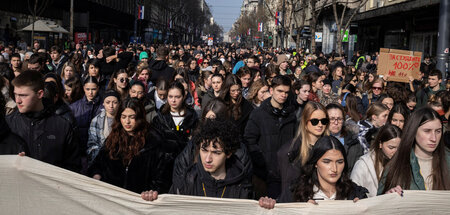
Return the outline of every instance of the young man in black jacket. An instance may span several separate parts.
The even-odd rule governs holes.
[[[169,53],[169,49],[163,46],[162,46],[158,48],[156,52],[156,56],[157,56],[155,60],[152,59],[148,64],[152,74],[150,79],[153,83],[157,83],[159,79],[164,79],[170,83],[172,81],[173,75],[175,72],[175,70],[167,65],[166,61],[168,57]]]
[[[72,124],[64,118],[55,114],[53,109],[43,104],[44,86],[44,81],[41,72],[28,70],[22,73],[13,80],[15,100],[17,104],[18,110],[6,117],[8,125],[12,131],[25,141],[24,151],[27,156],[76,172],[79,172],[81,166],[79,149],[76,140],[74,129]]]
[[[201,126],[194,136],[192,141],[178,157],[175,162],[173,178],[173,185],[168,193],[187,195],[224,198],[234,198],[249,199],[253,198],[253,193],[251,187],[251,163],[245,153],[245,149],[240,149],[240,143],[238,138],[235,138],[236,128],[231,122],[219,120],[208,120]],[[157,199],[158,193],[151,190],[142,193],[141,195],[144,200],[151,201]]]
[[[265,100],[258,108],[254,109],[250,116],[245,129],[244,138],[250,154],[251,159],[253,163],[255,176],[260,180],[264,180],[267,191],[264,193],[264,185],[256,186],[262,183],[255,183],[255,192],[264,196],[266,195],[272,198],[277,198],[281,192],[281,178],[278,170],[277,157],[277,153],[281,146],[292,141],[295,134],[296,117],[294,111],[294,107],[290,105],[287,101],[291,86],[291,80],[286,76],[275,76],[272,81],[272,85],[270,89],[271,98]]]

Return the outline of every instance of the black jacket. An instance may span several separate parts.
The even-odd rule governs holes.
[[[344,147],[346,151],[347,155],[347,161],[348,171],[350,174],[355,164],[364,153],[364,150],[359,141],[357,135],[348,135],[344,137]]]
[[[88,137],[88,132],[92,119],[100,113],[103,108],[103,105],[101,101],[100,96],[97,95],[91,102],[87,100],[86,96],[70,105],[70,108],[76,120],[76,125],[79,131],[80,147],[83,153],[86,152]]]
[[[177,154],[185,147],[193,130],[197,127],[198,119],[197,115],[194,110],[190,108],[186,108],[185,113],[184,119],[177,131],[177,127],[174,122],[170,113],[164,114],[158,111],[153,120],[153,126],[161,132],[163,137],[166,141],[168,146],[175,147],[171,151]]]
[[[100,151],[94,162],[88,171],[90,176],[97,174],[101,175],[101,180],[116,186],[138,193],[148,190],[154,190],[160,193],[165,193],[169,190],[171,183],[170,176],[174,158],[172,154],[166,152],[164,145],[164,140],[156,130],[152,128],[149,132],[144,146],[140,151],[138,155],[134,157],[128,165],[124,165],[121,159],[114,160],[110,159],[108,151],[104,146]]]
[[[296,119],[294,109],[289,106],[284,109],[282,114],[277,115],[273,112],[273,108],[269,99],[264,100],[261,106],[253,110],[246,125],[244,136],[244,140],[246,144],[253,163],[255,176],[256,175],[267,182],[280,182],[277,160],[277,151],[285,144],[291,142],[295,134],[295,127]]]
[[[6,120],[11,130],[24,140],[25,144],[24,146],[26,155],[35,159],[76,172],[79,172],[81,167],[79,145],[74,136],[75,131],[71,123],[62,117],[55,114],[51,108],[45,108],[43,111],[35,113],[30,113],[22,114],[17,111],[7,116]]]
[[[69,105],[68,105],[63,101],[61,100],[57,102],[54,107],[55,107],[55,114],[61,116],[71,123],[71,124],[75,126],[76,125],[76,121],[71,109],[70,109]]]
[[[23,145],[25,145],[25,142],[17,135],[11,132],[10,128],[9,128],[7,123],[5,120],[4,116],[0,116],[0,155],[15,154],[17,154],[24,151]]]
[[[301,145],[301,138],[299,138],[290,144],[286,144],[281,147],[277,154],[278,165],[281,178],[281,194],[280,198],[285,195],[291,195],[291,188],[293,183],[297,180],[300,175],[302,170],[301,163],[301,159],[298,158],[299,152]]]
[[[169,82],[171,81],[175,72],[175,70],[167,65],[167,63],[163,60],[152,60],[149,62],[149,66],[152,75],[150,79],[153,83],[157,83],[157,82],[160,78],[164,78],[165,79]]]
[[[175,162],[173,174],[173,184],[169,193],[176,194],[200,196],[215,197],[253,199],[253,193],[251,187],[251,177],[252,165],[248,156],[244,144],[226,161],[226,169],[227,173],[225,179],[221,180],[216,180],[212,177],[204,169],[199,156],[196,163],[194,162],[195,152],[195,145],[190,142],[183,151],[177,158]],[[202,189],[204,185],[205,190]]]
[[[232,117],[231,116],[231,120],[236,126],[239,130],[240,131],[240,135],[243,135],[245,131],[246,126],[250,115],[253,110],[253,107],[250,102],[249,103],[246,99],[242,98],[242,101],[240,107],[241,111],[241,115],[238,120],[236,120]]]

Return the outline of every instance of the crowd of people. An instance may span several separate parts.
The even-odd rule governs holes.
[[[403,195],[403,190],[450,190],[450,131],[448,127],[450,96],[450,86],[428,56],[424,57],[419,77],[409,76],[409,83],[392,82],[388,76],[377,75],[378,53],[368,54],[359,51],[350,60],[337,54],[309,53],[302,49],[248,48],[230,44],[212,46],[198,45],[152,45],[111,43],[94,46],[79,44],[72,50],[54,46],[47,50],[40,48],[38,43],[24,51],[11,45],[0,47],[0,154],[20,154],[82,174],[141,194],[143,199],[153,202],[161,193],[227,198],[257,199],[262,208],[272,209],[277,202],[308,202],[316,204],[324,200],[357,200],[394,192]]]

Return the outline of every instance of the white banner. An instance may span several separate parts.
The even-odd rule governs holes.
[[[21,157],[13,155],[0,156],[0,214],[31,214],[36,215],[43,214],[122,214],[181,214],[185,215],[194,214],[218,214],[222,215],[234,214],[239,215],[258,214],[368,214],[448,214],[450,210],[450,191],[405,191],[403,198],[396,194],[392,194],[361,200],[356,203],[349,201],[334,201],[320,202],[318,206],[306,203],[297,203],[277,204],[273,210],[267,210],[259,207],[258,202],[253,200],[224,199],[175,195],[161,195],[155,202],[147,202],[141,199],[140,195],[75,173],[26,157]]]

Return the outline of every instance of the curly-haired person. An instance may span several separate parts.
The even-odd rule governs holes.
[[[235,198],[248,199],[253,198],[253,192],[251,188],[250,174],[251,166],[248,156],[242,156],[240,146],[239,138],[235,138],[236,128],[230,121],[208,120],[202,123],[194,135],[192,140],[181,154],[177,158],[175,162],[174,172],[181,177],[173,177],[173,184],[169,192],[175,194],[210,197],[225,198]],[[144,200],[151,201],[156,200],[159,194],[155,191],[151,190],[142,193],[141,195]],[[195,159],[191,162],[189,161],[193,155]]]

